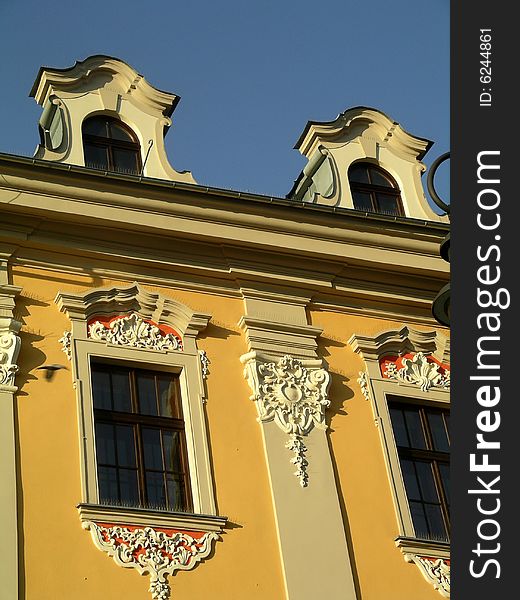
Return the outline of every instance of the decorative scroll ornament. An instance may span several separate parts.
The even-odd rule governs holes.
[[[176,570],[190,570],[210,554],[213,541],[218,539],[218,534],[214,532],[207,532],[198,537],[193,537],[187,533],[179,531],[166,531],[158,530],[148,527],[141,528],[118,526],[105,526],[87,520],[82,527],[90,530],[92,538],[97,547],[111,556],[119,566],[135,568],[141,575],[150,574],[150,590],[153,600],[167,600],[170,596],[171,590],[166,575],[173,575]]]
[[[407,553],[404,558],[408,562],[414,562],[419,568],[425,578],[443,597],[450,598],[450,561],[447,559],[428,557]]]
[[[19,351],[20,343],[20,338],[12,332],[8,331],[0,334],[0,385],[10,386],[14,386],[15,382],[15,376],[18,370],[18,367],[15,363]]]
[[[97,320],[89,326],[89,337],[94,340],[104,341],[111,344],[156,350],[182,350],[182,342],[178,337],[171,333],[164,334],[159,328],[151,323],[143,320],[138,314],[134,313],[129,316],[119,318],[112,321],[107,325]]]
[[[209,365],[211,362],[208,357],[206,351],[202,350],[199,350],[199,356],[200,358],[202,375],[203,379],[207,379],[209,372]]]
[[[72,331],[64,331],[63,335],[58,341],[62,346],[62,350],[66,355],[68,360],[70,361],[72,357]]]
[[[402,359],[402,368],[398,369],[395,363],[391,362],[386,365],[386,369],[383,374],[388,378],[405,383],[409,383],[417,385],[425,392],[434,387],[449,389],[450,385],[450,372],[447,370],[440,372],[438,364],[432,361],[428,361],[428,357],[423,352],[418,352],[411,359],[405,358]]]
[[[360,384],[361,391],[366,400],[369,400],[370,396],[367,373],[364,371],[360,371],[359,373],[359,377],[356,381]]]
[[[297,465],[296,474],[303,488],[308,485],[308,475],[306,469],[308,462],[305,458],[306,448],[301,437],[308,434],[314,426],[325,429],[325,409],[331,404],[326,395],[330,377],[328,372],[315,366],[318,361],[304,361],[285,355],[276,362],[260,362],[253,359],[247,363],[245,375],[254,391],[252,398],[256,403],[260,422],[275,421],[284,432],[291,435],[286,447],[295,453],[292,463]]]

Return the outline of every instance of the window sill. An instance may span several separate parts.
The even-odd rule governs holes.
[[[401,550],[403,554],[412,554],[447,560],[450,560],[450,543],[446,542],[407,537],[397,537],[395,541],[396,546]]]
[[[148,509],[82,503],[77,505],[78,512],[82,523],[90,522],[105,523],[113,525],[125,525],[158,528],[188,530],[220,533],[226,525],[227,517],[176,512]]]

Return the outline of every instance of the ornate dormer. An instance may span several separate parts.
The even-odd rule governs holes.
[[[364,107],[356,107],[346,111],[330,122],[308,122],[295,147],[309,160],[287,197],[323,205],[354,209],[365,212],[438,221],[447,221],[447,217],[441,217],[432,210],[425,196],[421,176],[427,168],[421,161],[432,144],[429,140],[414,137],[380,111]]]
[[[164,146],[164,136],[171,124],[171,116],[180,98],[176,95],[158,90],[149,84],[144,77],[123,61],[105,55],[94,55],[64,70],[41,67],[30,94],[44,108],[39,123],[41,141],[36,151],[35,158],[155,178],[191,183],[195,182],[190,172],[178,172],[169,165]]]

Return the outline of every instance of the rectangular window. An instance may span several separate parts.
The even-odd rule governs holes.
[[[189,481],[186,441],[178,374],[95,363],[92,367],[92,378],[99,500],[103,504],[189,512],[193,510]]]
[[[404,398],[390,397],[389,408],[394,435],[416,537],[431,540],[448,541],[450,529],[449,504],[449,453],[450,447],[449,424],[449,411],[445,409],[433,408],[408,402]]]

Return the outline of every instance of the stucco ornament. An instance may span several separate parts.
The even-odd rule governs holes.
[[[163,531],[148,527],[139,528],[119,526],[104,526],[90,521],[83,523],[84,528],[90,530],[93,541],[97,547],[108,554],[119,566],[135,568],[141,575],[150,574],[150,590],[153,600],[167,600],[171,593],[170,585],[166,577],[178,570],[189,570],[194,568],[199,562],[210,554],[213,542],[219,538],[218,534],[214,532],[207,532],[196,538],[182,531]]]
[[[395,363],[388,363],[384,374],[387,378],[406,383],[410,383],[419,386],[422,391],[426,392],[434,387],[449,389],[450,385],[450,372],[446,370],[443,374],[440,372],[438,364],[432,361],[428,361],[428,356],[421,352],[417,352],[411,359],[405,358],[402,359],[402,368],[398,369]]]
[[[330,377],[326,370],[315,365],[320,361],[302,361],[286,354],[276,362],[265,362],[253,360],[246,363],[245,376],[254,392],[251,397],[256,403],[260,422],[274,421],[290,438],[285,446],[296,454],[290,461],[298,467],[295,473],[302,487],[308,486],[308,475],[306,470],[308,462],[305,456],[307,450],[302,438],[315,427],[325,429],[325,409],[331,404],[326,395]]]
[[[72,331],[64,331],[63,335],[58,341],[62,346],[62,350],[66,355],[68,360],[70,361],[72,357]]]
[[[20,344],[20,338],[12,332],[9,331],[0,333],[0,385],[10,386],[14,386],[15,380],[15,376],[18,370],[18,367],[15,363],[19,352]]]
[[[156,350],[182,350],[182,340],[171,333],[164,334],[158,327],[144,320],[138,314],[134,313],[133,314],[116,319],[112,321],[107,325],[97,320],[89,326],[89,337],[94,340],[104,341],[109,344]]]
[[[360,371],[359,373],[359,377],[357,380],[360,386],[363,395],[367,401],[370,397],[370,396],[367,373],[364,371]]]
[[[206,351],[202,350],[199,350],[199,354],[201,365],[201,370],[203,379],[207,379],[209,372],[209,365],[211,362],[208,356],[207,355]]]
[[[424,577],[443,597],[450,598],[450,561],[441,558],[427,557],[409,553],[405,555],[406,562],[414,562],[419,568]]]

